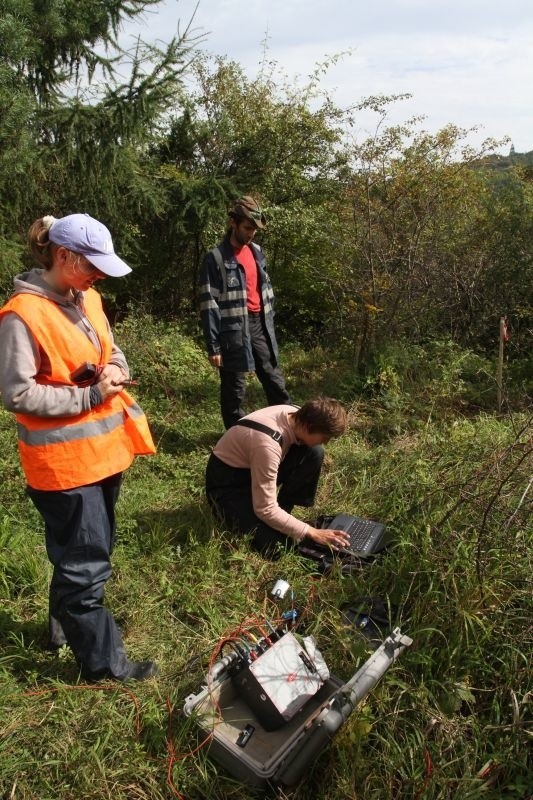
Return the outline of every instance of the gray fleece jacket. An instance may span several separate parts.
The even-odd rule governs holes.
[[[50,374],[50,364],[46,355],[36,343],[25,323],[14,313],[7,313],[0,318],[0,391],[4,405],[9,411],[47,417],[74,416],[89,410],[95,404],[94,389],[91,403],[91,387],[42,385],[36,382],[36,376]],[[53,292],[42,276],[44,270],[37,268],[14,277],[14,294],[28,293],[46,297],[56,303],[65,314],[65,325],[74,324],[101,351],[97,335],[84,312],[83,292],[75,292],[72,297],[67,298]],[[128,374],[128,368],[124,353],[113,343],[109,363],[117,365]],[[111,329],[109,335],[113,341]]]

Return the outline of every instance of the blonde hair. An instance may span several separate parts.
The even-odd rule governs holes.
[[[33,223],[30,227],[28,233],[28,240],[30,251],[33,257],[44,269],[49,270],[53,265],[53,253],[56,246],[49,239],[49,231],[51,227],[57,219],[51,215],[46,215]]]

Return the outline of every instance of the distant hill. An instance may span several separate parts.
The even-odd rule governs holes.
[[[527,168],[529,173],[529,168],[533,167],[533,150],[523,153],[516,153],[512,145],[508,155],[494,154],[486,156],[473,163],[474,168],[491,170],[496,171],[508,171],[511,167],[520,166]]]

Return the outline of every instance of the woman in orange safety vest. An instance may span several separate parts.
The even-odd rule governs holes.
[[[54,568],[50,586],[49,609],[50,648],[69,644],[85,679],[141,680],[157,674],[154,662],[129,661],[115,620],[103,604],[105,584],[111,573],[110,556],[113,548],[115,528],[114,510],[123,473],[136,455],[156,452],[144,413],[123,387],[130,377],[125,357],[114,341],[94,283],[108,276],[121,277],[132,271],[115,253],[108,228],[87,214],[72,214],[59,219],[48,216],[36,221],[29,230],[29,243],[34,258],[42,266],[16,276],[13,294],[0,311],[0,351],[5,355],[0,364],[0,389],[5,407],[16,415],[20,457],[30,498],[44,519],[47,554]]]

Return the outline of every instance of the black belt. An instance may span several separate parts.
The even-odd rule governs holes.
[[[254,312],[256,311],[248,311],[248,316],[253,317],[260,317],[262,312],[260,311]]]

